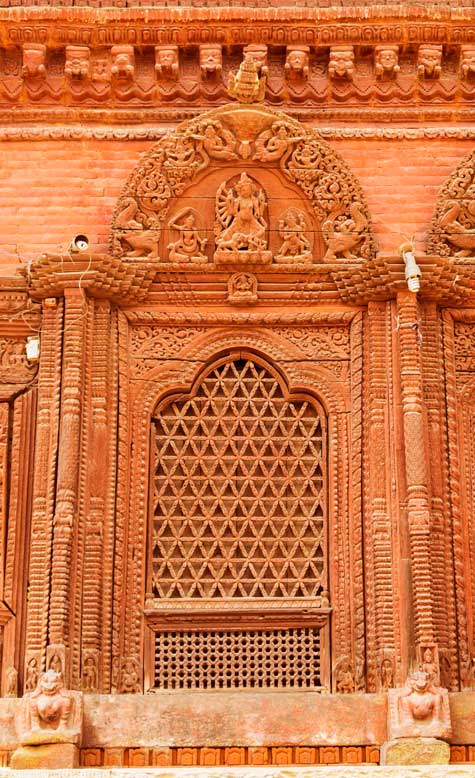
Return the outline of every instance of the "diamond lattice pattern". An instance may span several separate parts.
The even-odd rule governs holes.
[[[251,359],[229,359],[210,369],[192,395],[169,403],[154,419],[155,441],[153,492],[154,514],[152,532],[152,590],[154,598],[293,598],[314,597],[326,588],[326,547],[324,450],[325,420],[319,406],[308,398],[286,399],[281,382],[273,370]]]

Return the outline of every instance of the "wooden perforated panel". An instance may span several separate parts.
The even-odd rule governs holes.
[[[296,598],[315,597],[327,588],[325,500],[325,423],[320,407],[308,398],[286,398],[280,377],[270,368],[248,358],[223,361],[209,370],[190,396],[171,402],[155,417],[153,493],[152,568],[151,592],[158,599],[191,598]]]

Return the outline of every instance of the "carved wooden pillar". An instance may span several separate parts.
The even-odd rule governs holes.
[[[452,689],[457,688],[457,661],[458,645],[456,625],[456,600],[454,582],[453,542],[450,506],[451,490],[448,469],[446,399],[450,391],[444,380],[444,349],[441,317],[436,303],[426,302],[420,305],[423,325],[422,355],[424,400],[427,411],[427,424],[429,447],[431,526],[430,546],[431,564],[431,580],[433,604],[435,639],[439,649],[439,660],[442,685]]]
[[[45,665],[48,630],[49,599],[51,571],[51,550],[54,512],[61,381],[61,351],[63,324],[63,304],[61,299],[53,305],[45,305],[41,331],[41,354],[38,383],[37,423],[29,570],[29,586],[27,612],[25,670],[25,690],[34,688],[38,674]]]
[[[53,524],[53,534],[51,590],[49,621],[49,644],[47,652],[47,665],[61,661],[67,682],[70,675],[66,653],[70,643],[70,625],[75,616],[72,612],[74,571],[72,564],[74,539],[77,527],[79,464],[81,440],[81,422],[84,367],[83,360],[85,341],[87,302],[83,290],[77,286],[64,289],[65,314],[64,318],[61,411],[58,458],[58,467],[55,510]]]
[[[368,305],[366,357],[366,374],[367,390],[366,413],[367,462],[366,483],[365,561],[368,633],[367,638],[367,671],[369,691],[375,691],[393,684],[396,671],[395,623],[393,546],[395,541],[391,519],[390,488],[391,479],[390,466],[390,418],[389,389],[391,365],[391,318],[389,304],[376,302]]]
[[[433,643],[435,639],[432,602],[430,550],[431,546],[431,526],[427,428],[424,405],[421,358],[421,340],[419,306],[416,295],[408,290],[397,294],[397,318],[399,338],[400,389],[401,393],[405,463],[407,517],[410,549],[414,634],[416,646]]]
[[[86,691],[110,691],[111,641],[112,619],[112,587],[114,539],[117,419],[117,314],[107,300],[92,302],[94,308],[91,316],[87,363],[90,368],[85,392],[84,413],[84,429],[88,442],[88,450],[81,463],[84,483],[84,492],[81,496],[85,512],[82,584],[82,606],[81,641],[76,640],[77,647],[81,649],[81,686]]]

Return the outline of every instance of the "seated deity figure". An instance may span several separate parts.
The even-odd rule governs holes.
[[[196,224],[196,218],[194,212],[188,208],[183,211],[173,220],[169,224],[169,228],[176,230],[179,234],[178,241],[168,244],[169,256],[170,262],[182,262],[207,263],[207,256],[202,252],[207,242],[207,238],[200,238]]]
[[[282,244],[278,253],[275,258],[276,262],[281,263],[290,263],[310,262],[312,258],[310,243],[305,233],[307,226],[303,214],[291,207],[279,222],[279,234],[282,240]]]
[[[451,729],[448,696],[447,690],[433,685],[427,673],[419,670],[415,672],[409,677],[406,687],[402,688],[389,690],[389,726],[391,738],[405,738],[426,737],[439,738],[443,739],[449,737]]]
[[[25,695],[22,701],[22,709],[20,713],[19,728],[20,744],[25,745],[34,745],[58,743],[69,743],[78,744],[81,736],[82,720],[82,693],[65,690],[61,674],[52,669],[40,675],[37,687],[33,692]]]
[[[266,200],[264,192],[244,171],[235,185],[226,189],[226,182],[222,183],[217,192],[216,201],[216,244],[215,261],[220,262],[226,261],[263,262],[270,262],[272,258],[271,252],[267,251],[267,223],[265,218]]]

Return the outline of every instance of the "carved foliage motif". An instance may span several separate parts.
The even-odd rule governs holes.
[[[431,226],[427,251],[445,256],[453,255],[462,257],[475,255],[475,152],[471,152],[468,156],[463,159],[449,179],[442,187]]]
[[[149,151],[133,173],[117,204],[112,224],[111,249],[116,256],[158,258],[160,234],[167,221],[167,215],[172,198],[178,198],[212,162],[214,169],[222,162],[236,161],[236,165],[248,162],[247,176],[251,177],[253,165],[278,167],[286,178],[299,187],[310,202],[317,219],[322,222],[322,231],[328,248],[324,259],[331,262],[338,258],[373,257],[375,250],[369,217],[360,186],[337,154],[312,131],[286,116],[280,115],[270,109],[259,108],[260,131],[255,131],[256,122],[250,109],[249,118],[237,127],[233,119],[234,108],[227,107],[180,125],[174,133],[160,141]],[[303,245],[297,256],[307,255]],[[269,227],[278,229],[278,224]]]

